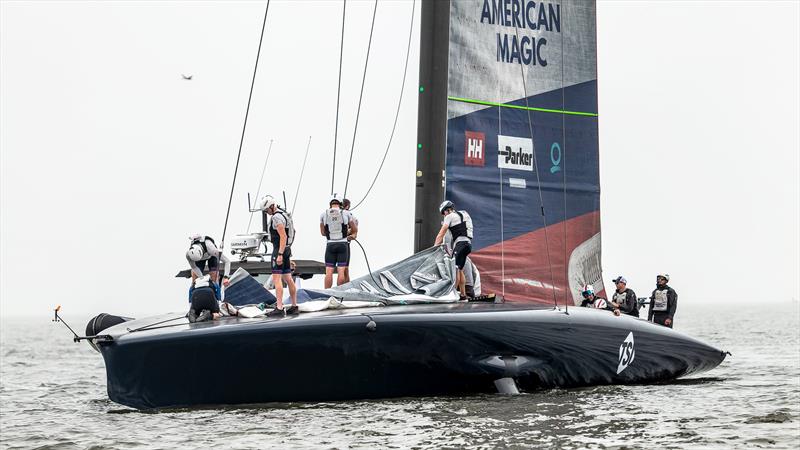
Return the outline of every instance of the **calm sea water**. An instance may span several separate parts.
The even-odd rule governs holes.
[[[723,307],[681,305],[676,321],[678,329],[733,353],[721,366],[711,372],[665,384],[548,390],[513,396],[487,395],[452,398],[404,399],[331,403],[274,404],[260,407],[181,410],[142,413],[116,404],[107,399],[102,358],[85,344],[73,344],[65,327],[48,319],[0,319],[0,448],[194,448],[214,446],[239,448],[292,447],[350,448],[355,447],[552,447],[796,448],[800,447],[800,307],[796,302],[770,305]],[[71,325],[82,331],[88,318],[73,318]]]

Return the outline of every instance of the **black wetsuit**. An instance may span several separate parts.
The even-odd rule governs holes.
[[[667,326],[672,328],[674,324],[674,317],[677,307],[677,302],[678,296],[674,289],[666,285],[664,286],[658,286],[653,292],[650,298],[650,306],[648,312],[648,320],[658,324]],[[664,324],[666,319],[672,320],[668,326]]]
[[[637,317],[639,317],[639,311],[636,294],[633,290],[626,288],[621,294],[615,290],[611,300],[619,304],[619,308],[621,313]],[[624,298],[620,298],[624,295]]]
[[[202,310],[208,310],[215,314],[220,312],[219,306],[214,289],[210,287],[200,287],[193,290],[191,298],[191,309],[195,311],[195,313],[199,315]]]

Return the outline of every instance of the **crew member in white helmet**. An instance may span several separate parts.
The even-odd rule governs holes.
[[[348,247],[350,247],[350,241],[357,239],[357,235],[359,224],[358,218],[356,216],[351,210],[351,203],[349,199],[345,198],[342,201],[342,208],[350,213],[350,220],[353,225],[354,223],[355,231],[348,236]],[[345,268],[345,282],[350,282],[349,267],[349,259],[348,264]]]
[[[466,299],[466,282],[464,274],[464,268],[467,257],[472,251],[471,241],[473,237],[473,225],[470,215],[465,211],[456,211],[454,204],[450,201],[446,200],[441,204],[439,209],[444,218],[440,229],[435,240],[434,247],[442,244],[445,236],[448,231],[452,234],[453,242],[453,254],[457,268],[456,283],[460,292],[462,299]]]
[[[584,299],[581,304],[582,307],[590,307],[594,308],[607,310],[611,310],[606,299],[598,296],[595,293],[592,285],[586,284],[582,289],[581,293]]]
[[[271,263],[272,279],[275,288],[277,301],[276,308],[266,315],[273,317],[282,317],[288,314],[299,314],[299,308],[297,304],[297,288],[292,278],[291,249],[295,234],[295,230],[290,213],[279,207],[273,196],[267,195],[259,202],[260,209],[270,216],[269,234],[273,247]],[[292,305],[284,313],[283,296],[283,286],[284,282],[288,287]]]
[[[327,240],[325,254],[325,272],[324,285],[325,289],[332,287],[334,268],[337,273],[337,285],[341,285],[347,282],[345,270],[349,265],[350,253],[349,240],[353,239],[357,232],[357,227],[348,211],[341,208],[341,200],[335,195],[329,200],[329,208],[322,212],[320,219],[320,232]]]
[[[220,258],[224,263],[224,279],[223,284],[227,286],[230,273],[231,264],[229,259],[216,245],[214,241],[211,237],[197,234],[190,236],[191,243],[189,248],[186,253],[186,258],[190,265],[192,281],[194,283],[195,279],[202,276],[207,264],[212,282],[218,283],[219,268],[218,267]]]

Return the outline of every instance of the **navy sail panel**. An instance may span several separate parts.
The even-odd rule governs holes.
[[[599,161],[597,118],[596,45],[595,7],[592,1],[555,1],[549,2],[476,0],[451,2],[448,66],[447,129],[445,168],[445,196],[470,212],[475,226],[472,259],[481,271],[484,289],[502,293],[509,301],[530,301],[538,303],[575,303],[580,300],[579,291],[584,284],[594,284],[597,291],[603,291],[600,266]]]

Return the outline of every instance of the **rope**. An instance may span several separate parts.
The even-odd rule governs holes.
[[[369,39],[362,80],[356,117],[353,136],[350,153],[347,173],[343,197],[346,197],[352,162],[352,158],[354,150],[354,146],[356,139],[360,113],[366,76],[367,72],[370,52],[376,15],[378,0],[375,0]]]
[[[293,205],[290,214],[294,213],[295,208],[298,197],[299,191],[302,181],[304,172],[306,165],[307,157],[309,152],[311,140],[311,135],[309,137],[305,154],[302,167],[295,194]]]
[[[534,168],[536,174],[538,193],[540,204],[540,208],[543,220],[546,251],[548,267],[549,268],[554,304],[558,309],[556,294],[556,289],[553,271],[549,249],[549,242],[547,230],[547,222],[544,207],[543,198],[536,154],[532,126],[531,114],[530,109],[526,109],[529,127],[529,131],[531,138]],[[526,108],[529,108],[528,100],[527,87],[524,69],[521,63],[520,67]],[[519,29],[515,27],[517,39],[519,42]]]
[[[405,61],[403,76],[401,84],[400,93],[396,113],[387,146],[379,167],[367,191],[362,199],[354,206],[349,210],[354,210],[365,201],[373,188],[380,174],[386,160],[393,138],[400,113],[407,73],[408,64],[410,53],[410,49],[413,31],[415,8],[416,0],[412,0],[411,22],[409,32],[407,48],[407,53]]]
[[[562,137],[563,147],[561,151],[560,158],[563,163],[562,174],[563,196],[563,206],[564,216],[563,220],[564,236],[564,257],[565,297],[564,301],[565,307],[565,311],[568,315],[568,306],[571,294],[571,288],[569,284],[568,265],[568,243],[567,238],[568,234],[567,219],[567,202],[566,167],[566,122],[565,124],[566,115],[562,115]],[[560,33],[561,47],[561,80],[562,102],[562,109],[566,110],[564,83],[564,38],[563,33]],[[566,20],[566,5],[563,5],[563,12]]]
[[[343,61],[343,49],[345,26],[346,4],[346,0],[343,3],[342,24],[342,29],[340,45],[339,75],[337,89],[336,117],[333,153],[333,159],[331,181],[331,195],[333,195],[335,178],[336,155],[336,151],[338,139],[339,108],[340,105],[341,77]]]
[[[356,239],[353,239],[354,243],[355,241],[361,249],[363,254],[364,254],[365,259],[370,277],[375,284],[377,289],[381,289],[381,284],[379,284],[372,274],[372,272],[369,264],[367,255],[365,250],[361,243]]]
[[[240,160],[249,112],[252,96],[262,44],[269,8],[270,0],[267,0],[266,10],[265,11],[259,43],[256,58],[246,110],[236,163],[235,170],[231,187],[229,200],[222,237],[220,248],[220,252],[224,246],[224,242],[227,229],[233,194]]]
[[[258,202],[261,187],[262,185],[263,179],[269,158],[271,153],[271,149],[273,144],[273,140],[271,138],[270,142],[267,155],[265,161],[263,168],[262,167],[262,172],[255,198]],[[248,223],[247,232],[248,234],[249,232],[254,212],[251,211]]]

